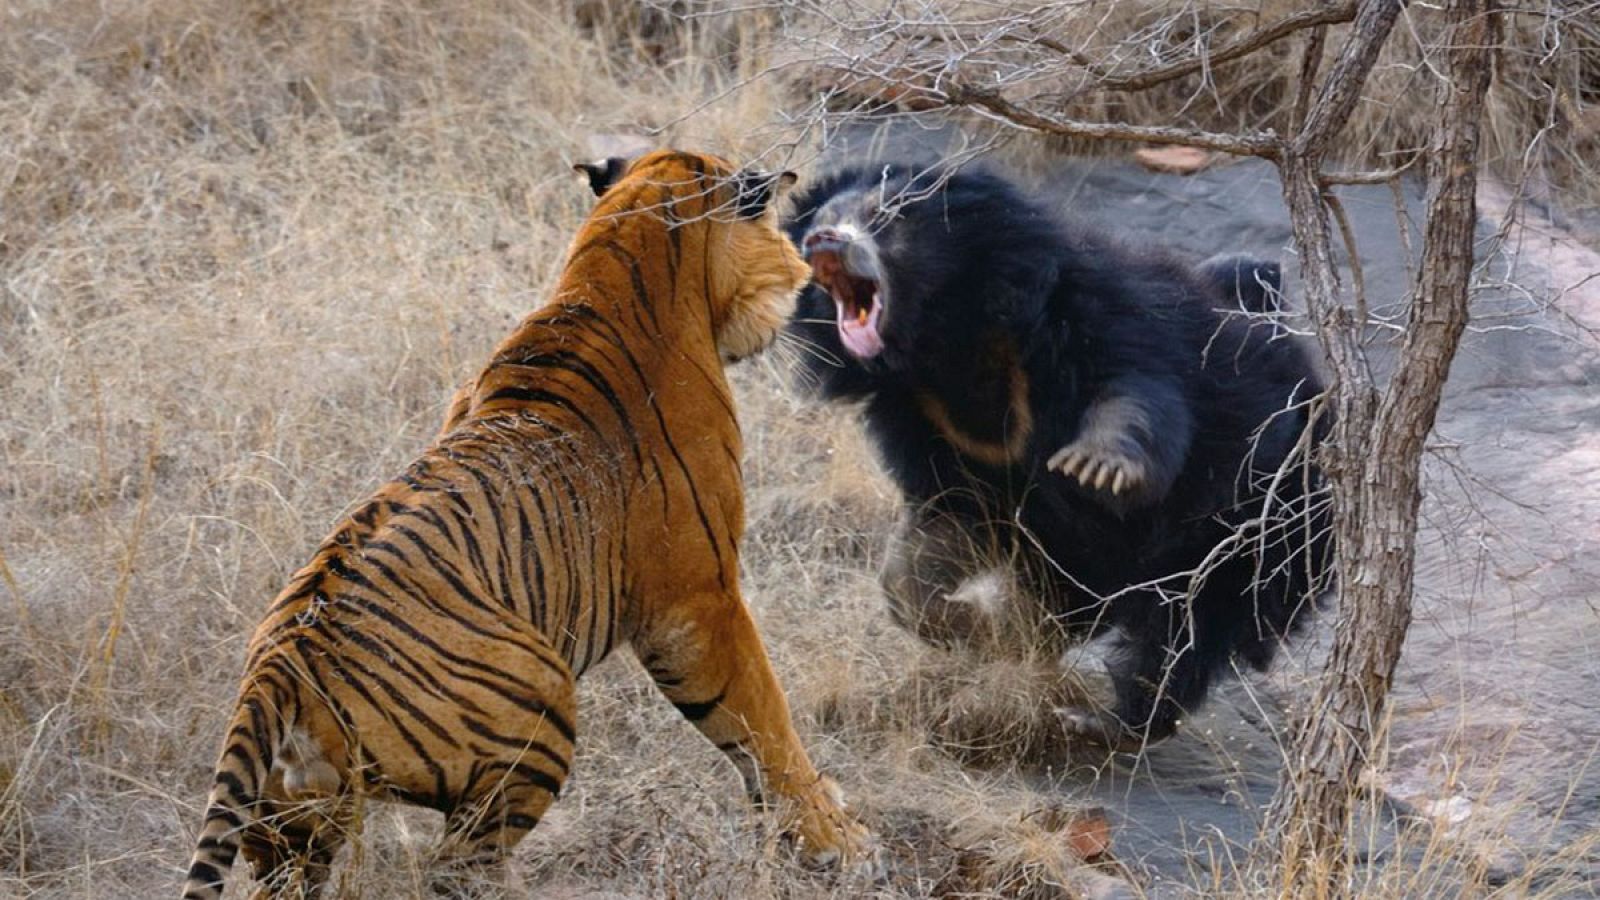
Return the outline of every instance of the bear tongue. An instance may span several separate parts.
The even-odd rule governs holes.
[[[868,301],[870,305],[864,317],[847,308],[848,304],[836,302],[837,326],[842,343],[850,353],[860,359],[869,359],[878,355],[885,348],[877,327],[882,307],[875,296]]]

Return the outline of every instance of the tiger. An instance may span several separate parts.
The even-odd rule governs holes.
[[[792,725],[789,707],[738,585],[738,546],[744,525],[740,431],[724,365],[759,352],[776,339],[811,272],[776,224],[774,200],[796,177],[742,169],[713,156],[664,149],[619,169],[572,242],[551,300],[524,319],[450,405],[443,431],[420,457],[342,520],[271,604],[253,636],[182,896],[188,900],[217,899],[241,849],[264,897],[313,896],[326,884],[337,849],[359,828],[359,803],[369,797],[434,808],[446,816],[431,883],[443,895],[503,879],[506,857],[554,803],[568,774],[577,737],[575,680],[619,645],[630,645],[661,693],[736,765],[752,800],[775,807],[803,862],[823,867],[871,859],[872,842],[831,779],[818,773]]]

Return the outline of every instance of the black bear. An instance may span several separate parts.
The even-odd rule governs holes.
[[[1135,251],[1062,219],[992,172],[873,164],[846,167],[816,180],[797,194],[786,227],[814,270],[786,333],[802,351],[802,375],[827,398],[862,400],[869,435],[907,503],[905,523],[893,540],[881,577],[894,620],[939,646],[971,642],[992,625],[992,616],[951,594],[1001,554],[1041,613],[1042,630],[1071,638],[1110,633],[1116,640],[1107,662],[1117,696],[1114,710],[1063,710],[1068,724],[1087,737],[1121,748],[1167,737],[1236,660],[1261,670],[1327,587],[1331,562],[1330,506],[1315,459],[1330,423],[1321,411],[1319,375],[1302,347],[1275,320],[1278,267],[1236,255],[1189,265],[1160,252]]]

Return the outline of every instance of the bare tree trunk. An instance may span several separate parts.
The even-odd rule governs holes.
[[[1334,646],[1307,715],[1296,726],[1290,771],[1268,817],[1269,848],[1279,856],[1282,893],[1294,895],[1338,895],[1344,882],[1349,855],[1344,846],[1360,773],[1383,735],[1388,692],[1411,616],[1421,457],[1438,409],[1444,383],[1468,317],[1468,288],[1472,269],[1478,132],[1488,80],[1493,0],[1450,0],[1445,80],[1439,87],[1440,120],[1429,151],[1427,212],[1420,278],[1394,375],[1384,391],[1378,390],[1360,342],[1363,321],[1338,300],[1327,220],[1316,179],[1321,147],[1332,132],[1318,131],[1321,122],[1342,122],[1343,114],[1318,119],[1323,106],[1338,114],[1342,90],[1353,100],[1395,15],[1395,0],[1364,4],[1345,50],[1304,129],[1287,151],[1281,165],[1309,300],[1334,377],[1334,401],[1339,417],[1330,474],[1334,483],[1340,583],[1340,610]]]
[[[958,106],[1019,129],[1046,134],[1189,146],[1272,160],[1279,168],[1301,268],[1303,289],[1332,375],[1330,402],[1337,419],[1325,466],[1332,484],[1341,596],[1334,646],[1311,705],[1293,728],[1289,766],[1259,846],[1285,894],[1323,896],[1343,894],[1348,856],[1344,846],[1361,773],[1384,736],[1388,691],[1411,619],[1421,457],[1468,314],[1479,128],[1487,86],[1496,0],[1448,0],[1447,38],[1426,71],[1441,74],[1438,123],[1427,156],[1428,201],[1421,269],[1395,372],[1382,386],[1366,352],[1367,315],[1359,283],[1353,299],[1342,289],[1334,262],[1330,185],[1390,181],[1395,172],[1334,175],[1324,172],[1324,159],[1362,99],[1367,80],[1403,9],[1403,0],[1349,0],[1308,6],[1187,59],[1124,70],[1116,54],[1096,60],[1040,31],[1033,20],[1038,7],[977,22],[890,20],[860,25],[860,32],[901,37],[869,51],[837,56],[827,67],[853,85],[913,99],[918,110]],[[1263,129],[1238,133],[1074,118],[1033,85],[1055,73],[1070,90],[1086,72],[1108,91],[1148,90],[1222,60],[1236,60],[1303,31],[1308,39],[1288,136]],[[1351,23],[1340,52],[1319,87],[1316,83],[1329,26]]]

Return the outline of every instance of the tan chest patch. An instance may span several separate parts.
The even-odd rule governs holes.
[[[980,462],[994,466],[1002,466],[1020,461],[1027,445],[1032,429],[1028,379],[1019,366],[1013,363],[1009,368],[1005,394],[1006,409],[1002,414],[1002,436],[998,439],[973,435],[958,426],[944,401],[932,391],[920,390],[914,394],[920,410],[958,452]]]

